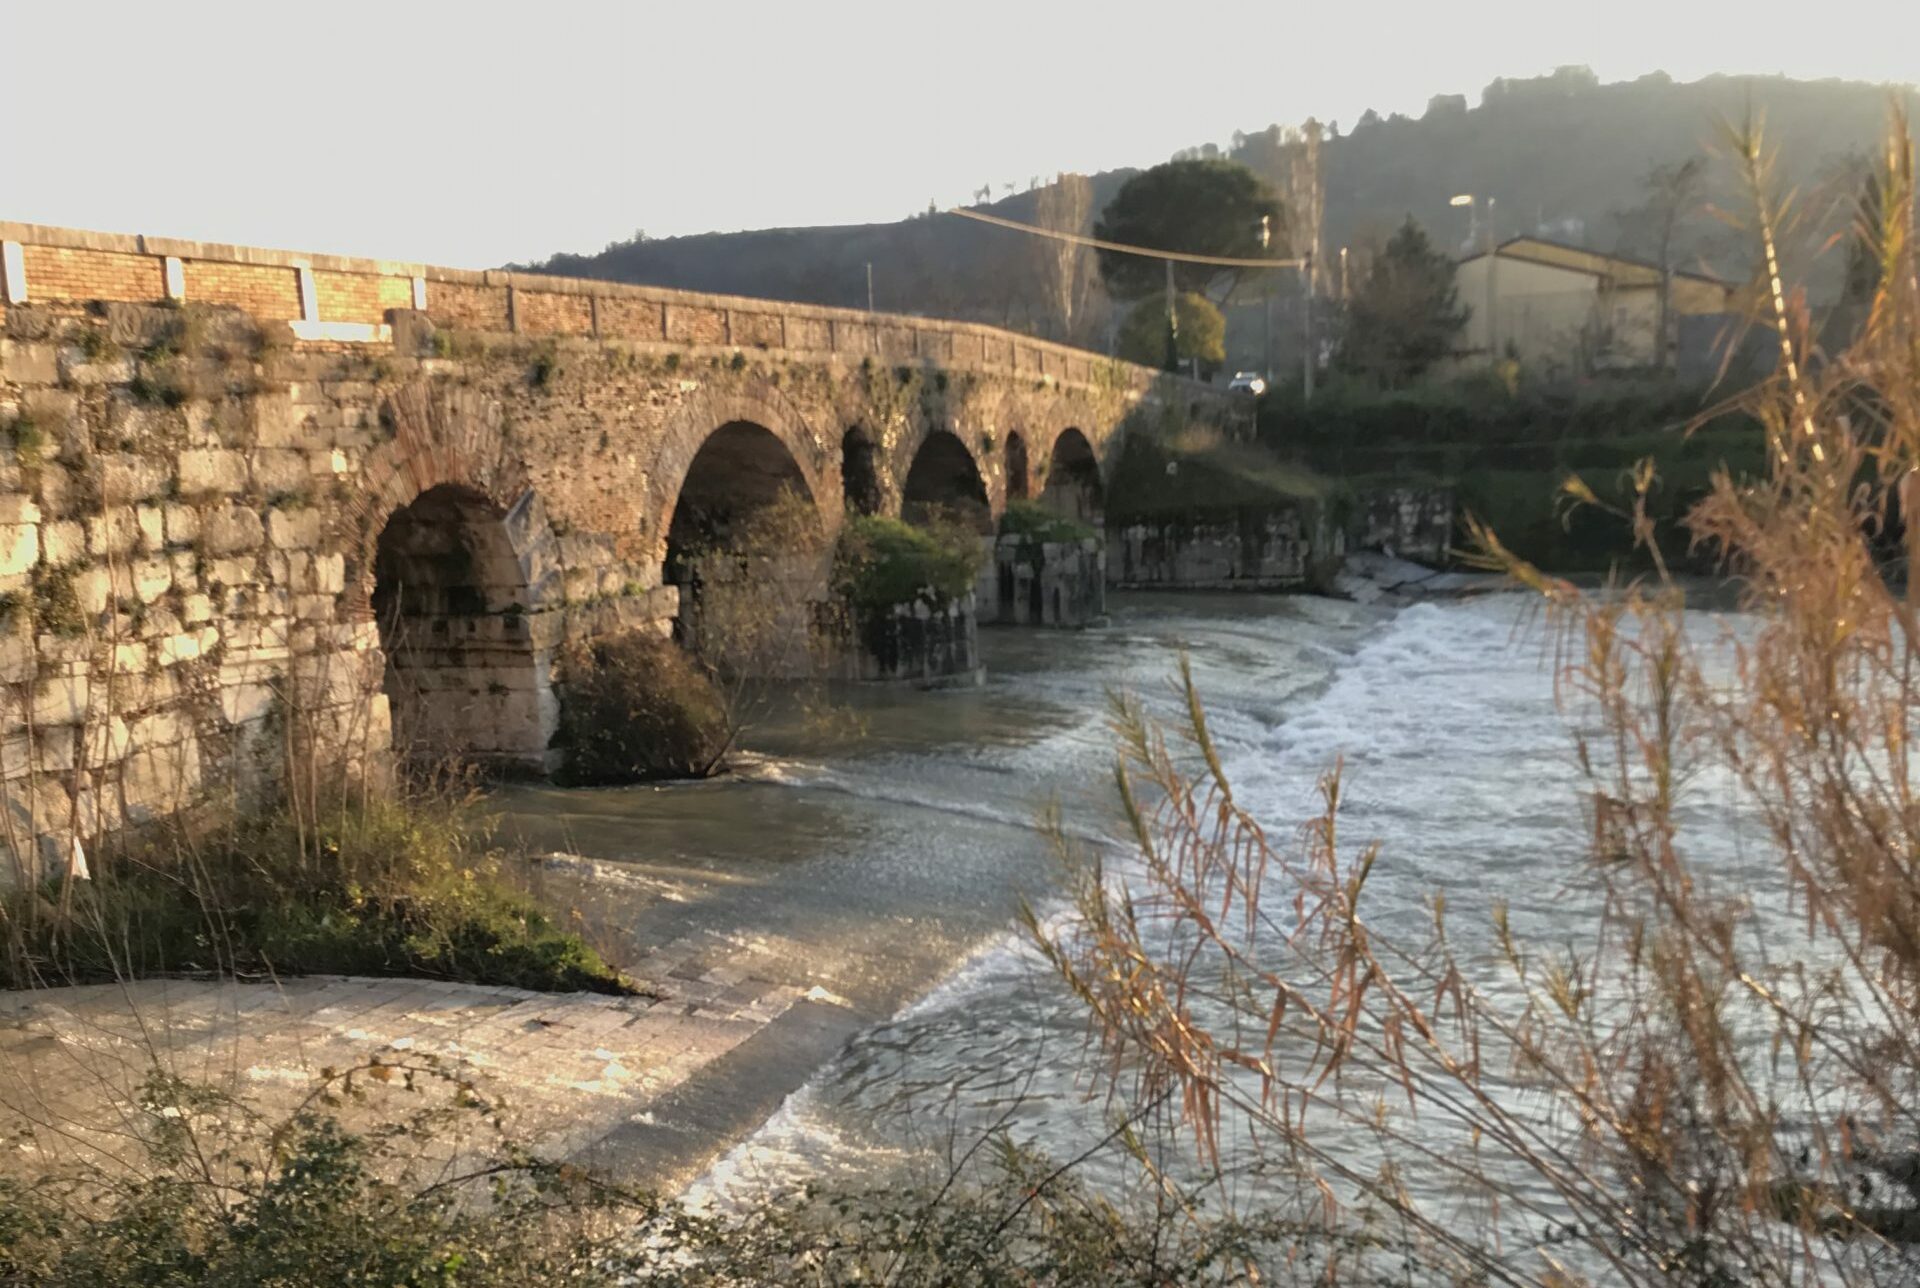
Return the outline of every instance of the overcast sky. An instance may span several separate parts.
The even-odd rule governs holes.
[[[1424,0],[1332,3],[968,0],[823,3],[707,0],[664,3],[353,0],[143,3],[0,0],[0,79],[8,120],[0,135],[0,218],[474,266],[598,248],[639,228],[658,236],[718,229],[888,220],[1034,175],[1154,163],[1178,148],[1313,115],[1350,125],[1366,108],[1419,114],[1434,93],[1477,94],[1487,81],[1585,62],[1607,81],[1663,70],[1684,81],[1721,70],[1888,81],[1920,79],[1920,4],[1913,0],[1804,0],[1445,4]]]

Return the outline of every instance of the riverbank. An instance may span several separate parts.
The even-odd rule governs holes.
[[[137,1083],[147,1054],[162,1052],[180,1076],[211,1076],[277,1105],[320,1071],[385,1051],[473,1064],[480,1094],[502,1101],[531,1142],[648,1185],[676,1192],[746,1138],[857,1035],[884,1025],[938,988],[983,947],[1005,938],[1024,897],[1045,904],[1056,882],[1038,816],[1054,800],[1074,832],[1093,839],[1110,831],[1104,698],[1111,686],[1161,695],[1183,649],[1204,681],[1239,694],[1252,686],[1275,714],[1312,695],[1392,610],[1319,598],[1136,593],[1116,597],[1112,627],[1090,632],[983,630],[990,682],[978,690],[849,689],[831,720],[792,711],[749,732],[757,760],[741,775],[711,782],[596,789],[515,786],[490,797],[500,846],[536,857],[542,899],[574,914],[656,999],[527,994],[400,981],[299,980],[280,986],[153,982],[130,989],[46,990],[19,995],[0,1052],[46,1121],[98,1121],[101,1095]]]

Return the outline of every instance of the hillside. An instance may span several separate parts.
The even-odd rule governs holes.
[[[715,233],[617,243],[591,255],[559,254],[537,267],[546,272],[862,309],[867,304],[867,265],[872,264],[874,303],[877,309],[981,321],[1041,333],[1046,330],[1030,292],[1021,289],[1023,258],[1033,250],[1022,235],[947,216],[928,214],[893,223]],[[1026,191],[983,208],[1023,222],[1034,221],[1035,194]],[[1093,178],[1095,209],[1103,205],[1132,171],[1116,171]]]
[[[1458,246],[1468,237],[1467,213],[1447,204],[1456,192],[1494,196],[1502,236],[1530,230],[1604,251],[1650,254],[1645,223],[1629,213],[1645,201],[1644,178],[1651,167],[1696,155],[1716,143],[1717,121],[1763,113],[1769,139],[1780,148],[1780,179],[1796,188],[1813,218],[1792,249],[1789,272],[1819,294],[1829,294],[1837,268],[1811,252],[1835,226],[1850,163],[1872,146],[1887,114],[1889,88],[1851,82],[1724,76],[1683,84],[1659,74],[1603,86],[1585,68],[1565,68],[1545,78],[1496,81],[1473,107],[1461,96],[1437,96],[1420,118],[1368,115],[1329,136],[1324,152],[1326,247],[1364,244],[1412,213],[1443,245]],[[1019,235],[931,213],[895,223],[712,234],[614,244],[596,255],[557,255],[539,268],[566,274],[853,307],[867,303],[867,264],[872,264],[874,304],[881,309],[984,321],[1048,335],[1047,313],[1031,288],[1033,247]],[[1677,238],[1681,262],[1737,277],[1747,272],[1747,246],[1736,233],[1702,207],[1681,222]],[[1232,155],[1277,182],[1285,172],[1286,150],[1279,126],[1191,150],[1194,155]],[[1740,208],[1729,166],[1715,162],[1700,201]],[[1027,192],[984,207],[1009,218],[1032,221],[1036,197]],[[1093,177],[1096,211],[1132,172],[1116,170]],[[1074,338],[1097,344],[1103,328],[1095,328]]]

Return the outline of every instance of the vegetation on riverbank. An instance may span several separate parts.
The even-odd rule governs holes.
[[[207,1086],[155,1073],[120,1110],[120,1155],[109,1163],[77,1163],[25,1179],[0,1173],[0,1284],[57,1288],[249,1288],[337,1283],[390,1288],[522,1288],[533,1284],[599,1288],[836,1288],[847,1283],[894,1283],[936,1288],[1046,1284],[1061,1288],[1188,1288],[1242,1280],[1235,1268],[1274,1262],[1301,1234],[1295,1223],[1233,1217],[1175,1193],[1124,1201],[1098,1196],[1068,1169],[995,1137],[944,1181],[772,1194],[740,1215],[699,1213],[571,1166],[535,1159],[496,1126],[497,1107],[472,1093],[459,1066],[393,1051],[354,1068],[326,1072],[305,1104],[283,1119],[262,1121],[248,1102]],[[345,1130],[328,1108],[343,1101],[411,1107],[368,1130]],[[432,1140],[470,1128],[493,1143],[455,1168],[431,1148]]]
[[[1764,445],[1752,415],[1737,404],[1718,405],[1711,390],[1670,380],[1625,378],[1511,389],[1484,376],[1398,389],[1380,389],[1356,382],[1337,382],[1304,404],[1296,387],[1277,390],[1262,400],[1258,440],[1276,455],[1338,479],[1353,492],[1379,487],[1451,487],[1459,510],[1491,526],[1514,553],[1551,572],[1603,572],[1616,565],[1647,568],[1653,558],[1618,518],[1636,504],[1639,472],[1651,468],[1654,482],[1644,498],[1667,566],[1709,570],[1716,556],[1693,546],[1681,522],[1723,469],[1735,479],[1760,477],[1765,471]]]
[[[1286,458],[1262,443],[1233,440],[1215,428],[1191,425],[1165,435],[1138,433],[1129,435],[1107,483],[1105,511],[1110,524],[1246,509],[1287,507],[1326,500],[1336,489],[1328,480],[1303,463]]]
[[[1914,243],[1916,153],[1906,119],[1895,116],[1869,224],[1876,278],[1861,335],[1845,351],[1821,354],[1807,313],[1774,276],[1765,317],[1781,363],[1740,405],[1764,468],[1714,471],[1680,535],[1711,554],[1739,591],[1744,621],[1714,628],[1664,560],[1652,467],[1633,470],[1621,539],[1651,570],[1587,593],[1518,556],[1500,531],[1470,525],[1478,563],[1505,572],[1544,608],[1579,783],[1559,824],[1580,841],[1563,868],[1590,911],[1568,923],[1544,867],[1527,918],[1498,898],[1469,912],[1435,889],[1419,904],[1369,883],[1397,857],[1342,833],[1351,774],[1334,758],[1321,781],[1322,810],[1293,843],[1244,808],[1189,671],[1171,721],[1126,698],[1116,704],[1118,794],[1133,837],[1124,881],[1108,850],[1056,837],[1073,877],[1076,918],[1030,918],[1030,932],[1095,1019],[1117,1100],[1167,1096],[1221,1191],[1263,1211],[1288,1204],[1330,1233],[1394,1232],[1386,1246],[1355,1246],[1325,1282],[1399,1273],[1405,1282],[1680,1285],[1912,1284],[1920,1254],[1920,815],[1911,766],[1920,702],[1920,643],[1911,570],[1920,548],[1913,503],[1920,470],[1920,250]],[[1775,265],[1782,214],[1756,127],[1729,132],[1730,150],[1751,194],[1755,245]]]
[[[486,848],[457,804],[369,797],[351,802],[157,826],[94,859],[92,877],[13,890],[0,897],[6,952],[0,959],[0,986],[15,988],[102,982],[162,975],[231,975],[256,978],[311,973],[422,977],[557,991],[631,992],[632,986],[552,910],[509,878],[502,857]]]

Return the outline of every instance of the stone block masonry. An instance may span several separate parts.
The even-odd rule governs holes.
[[[201,801],[248,798],[272,785],[289,751],[343,773],[378,773],[394,752],[475,757],[542,771],[565,752],[551,744],[566,691],[552,661],[567,642],[628,629],[667,631],[699,584],[676,580],[675,545],[797,489],[831,538],[849,505],[896,515],[908,504],[980,506],[996,517],[1009,495],[1009,443],[1040,461],[1072,430],[1105,466],[1131,425],[1168,409],[1225,424],[1236,411],[1202,387],[990,328],[510,273],[475,272],[0,223],[0,863],[16,877],[75,862],[96,837]]]

